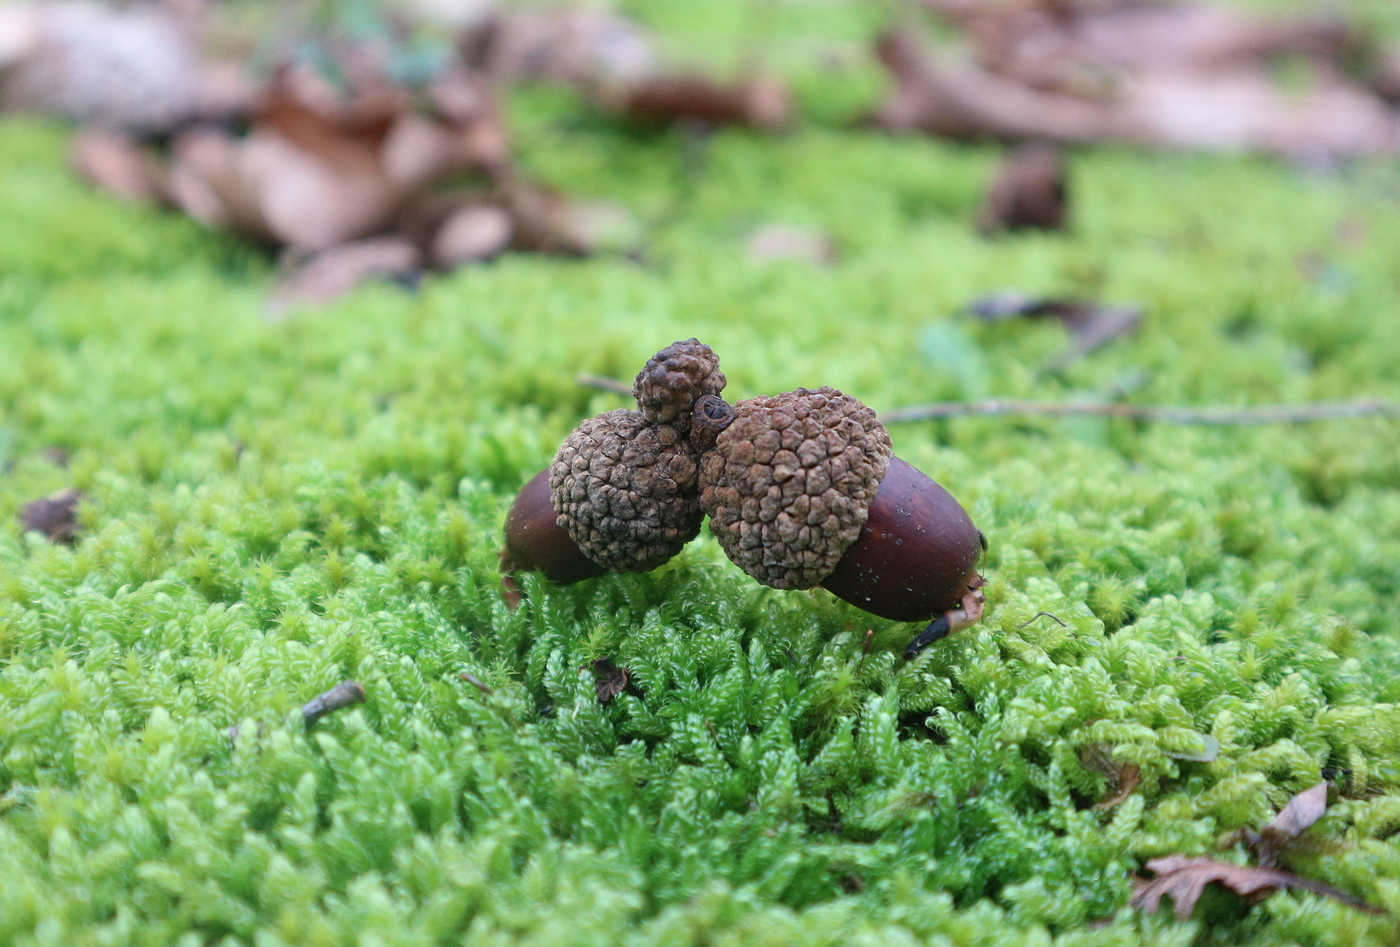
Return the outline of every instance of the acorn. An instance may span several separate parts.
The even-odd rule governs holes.
[[[760,583],[779,589],[825,588],[859,608],[888,619],[931,623],[906,649],[906,657],[914,657],[930,643],[980,620],[984,599],[976,567],[986,541],[964,510],[944,488],[894,455],[888,433],[870,408],[836,389],[822,388],[742,401],[731,407],[715,398],[697,401],[694,425],[713,433],[714,443],[701,458],[700,505],[710,517],[712,531],[731,560]]]
[[[518,571],[539,571],[554,582],[569,583],[609,572],[641,572],[661,566],[697,535],[703,518],[698,501],[698,452],[687,439],[696,398],[717,395],[726,385],[714,352],[696,339],[673,343],[650,359],[633,383],[639,410],[619,409],[585,421],[564,441],[548,470],[536,475],[518,495],[507,517],[500,570],[508,575]],[[509,599],[519,598],[510,580],[505,583]]]

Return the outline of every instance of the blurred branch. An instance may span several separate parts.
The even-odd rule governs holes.
[[[1041,416],[1060,417],[1079,416],[1104,417],[1189,425],[1235,425],[1299,423],[1378,416],[1400,418],[1400,403],[1375,399],[1248,406],[1171,406],[1118,403],[1052,403],[999,399],[975,402],[947,402],[903,407],[883,413],[880,419],[886,423],[902,423],[963,416]]]
[[[902,407],[883,412],[879,417],[886,424],[906,423],[956,417],[1102,417],[1185,425],[1222,425],[1288,424],[1370,417],[1400,418],[1400,403],[1373,398],[1342,401],[1326,401],[1250,406],[1181,406],[1116,403],[1061,403],[998,399],[969,402],[943,402]],[[576,380],[581,386],[629,397],[633,394],[631,385],[613,378],[581,373]]]

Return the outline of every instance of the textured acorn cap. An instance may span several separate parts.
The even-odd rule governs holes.
[[[714,448],[702,457],[700,476],[701,506],[711,518],[711,529],[732,561],[760,583],[779,589],[801,589],[818,585],[833,571],[845,551],[859,535],[893,452],[888,433],[869,407],[835,389],[824,387],[738,402],[733,421],[718,435]]]
[[[642,414],[652,423],[673,425],[683,434],[689,430],[693,405],[703,395],[720,395],[726,384],[726,377],[718,370],[719,358],[710,347],[693,338],[666,347],[650,359],[634,381],[633,393]]]
[[[697,497],[697,463],[685,438],[674,426],[652,424],[638,412],[621,408],[585,421],[568,436],[556,455],[549,471],[550,496],[560,524],[589,559],[614,572],[641,572],[660,566],[697,535],[703,516]]]

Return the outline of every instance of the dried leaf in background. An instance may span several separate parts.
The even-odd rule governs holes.
[[[1152,880],[1135,879],[1135,892],[1129,903],[1133,907],[1151,913],[1158,909],[1162,897],[1169,896],[1173,899],[1175,914],[1182,919],[1188,919],[1208,884],[1219,883],[1242,895],[1263,898],[1282,888],[1295,888],[1326,896],[1369,913],[1377,914],[1381,912],[1361,899],[1332,886],[1277,869],[1236,865],[1207,858],[1189,858],[1179,855],[1149,860],[1146,867],[1158,876]]]
[[[759,262],[794,260],[805,262],[818,266],[831,266],[837,261],[836,247],[827,235],[817,230],[789,225],[774,224],[763,227],[754,232],[748,241],[746,251],[750,259]]]
[[[1135,306],[1107,305],[1085,300],[1040,298],[1010,291],[998,293],[975,301],[967,308],[971,314],[986,321],[997,322],[1016,317],[1057,319],[1071,335],[1071,344],[1044,367],[1048,371],[1059,371],[1096,349],[1119,337],[1135,332],[1144,315],[1143,309]]]
[[[313,256],[279,284],[268,301],[272,314],[279,314],[294,306],[323,304],[337,298],[367,280],[408,277],[416,273],[421,266],[421,253],[412,242],[400,236],[383,236],[338,245]]]
[[[168,190],[167,173],[160,160],[130,136],[119,131],[100,128],[87,128],[75,135],[70,146],[70,162],[78,175],[95,187],[131,203],[152,204],[165,203]]]
[[[492,78],[510,80],[543,80],[587,86],[602,83],[628,83],[638,81],[653,71],[655,56],[644,30],[631,20],[600,9],[565,7],[559,8],[496,10],[462,32],[461,44],[468,62]]]
[[[1281,812],[1251,840],[1251,846],[1261,866],[1270,867],[1276,864],[1280,853],[1324,815],[1327,807],[1328,783],[1324,781],[1294,796]]]
[[[599,702],[607,705],[624,691],[630,678],[630,670],[624,667],[619,667],[608,658],[600,658],[593,661],[591,665],[595,678],[596,691]]]
[[[790,95],[785,85],[772,78],[760,76],[736,82],[724,83],[700,75],[657,75],[626,84],[609,87],[598,95],[600,106],[634,123],[660,125],[689,121],[712,127],[735,125],[766,131],[780,130],[791,122],[793,108]]]
[[[1067,212],[1066,164],[1061,149],[1048,144],[1032,142],[1017,147],[1007,154],[998,169],[979,215],[979,229],[983,234],[1030,229],[1052,231],[1064,229]]]
[[[53,492],[47,497],[29,502],[21,509],[19,517],[22,528],[25,532],[34,531],[41,533],[53,542],[70,545],[76,542],[77,518],[77,508],[85,495],[75,487]]]

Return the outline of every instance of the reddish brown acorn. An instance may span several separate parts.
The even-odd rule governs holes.
[[[719,429],[712,448],[703,455],[700,474],[701,504],[726,555],[757,581],[775,588],[794,589],[821,586],[866,611],[892,620],[932,622],[905,652],[911,658],[931,642],[980,620],[984,598],[976,568],[985,540],[957,501],[935,482],[893,455],[888,433],[869,408],[835,389],[825,388],[739,402],[725,414],[718,399],[703,399],[696,408],[695,428]]]
[[[569,583],[608,572],[642,572],[661,566],[698,533],[703,517],[697,497],[697,450],[687,438],[695,399],[719,393],[726,383],[713,350],[693,339],[669,345],[650,360],[637,376],[634,389],[640,410],[615,410],[582,422],[562,444],[549,469],[535,476],[517,497],[507,517],[500,569],[507,574],[506,593],[513,605],[519,598],[509,574],[519,571],[539,571],[554,582]]]

